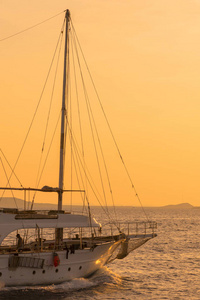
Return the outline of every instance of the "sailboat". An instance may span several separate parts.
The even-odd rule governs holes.
[[[92,215],[88,200],[86,189],[66,190],[64,187],[64,172],[66,137],[66,128],[69,126],[67,117],[66,94],[69,94],[68,87],[69,74],[68,70],[69,62],[69,33],[72,27],[70,12],[66,9],[65,20],[65,36],[64,59],[63,88],[61,114],[60,151],[59,182],[59,186],[55,188],[47,186],[39,188],[10,187],[10,177],[7,186],[0,188],[5,191],[9,190],[13,193],[21,190],[24,194],[32,192],[56,194],[58,195],[58,205],[57,210],[33,210],[33,205],[28,209],[1,208],[0,213],[0,286],[24,286],[57,284],[77,278],[88,277],[107,264],[113,262],[117,259],[123,259],[132,251],[156,236],[156,223],[153,221],[142,222],[142,231],[139,230],[141,224],[134,222],[135,230],[133,233],[133,224],[129,223],[121,224],[111,218],[106,227],[110,230],[104,231],[103,227]],[[63,210],[63,195],[68,192],[73,193],[79,192],[84,195],[84,204],[86,198],[87,206],[87,210],[80,213],[67,211]],[[12,244],[8,244],[8,236],[12,237],[14,241]],[[15,174],[13,170],[11,175]]]

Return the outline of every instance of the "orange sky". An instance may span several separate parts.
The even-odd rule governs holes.
[[[66,9],[70,9],[74,24],[106,112],[120,149],[144,207],[187,202],[199,206],[200,190],[200,120],[199,116],[200,106],[200,92],[199,88],[200,74],[200,1],[179,0],[175,1],[145,0],[136,1],[114,0],[104,1],[100,0],[54,1],[50,0],[29,2],[8,0],[1,3],[0,16],[0,40],[44,20]],[[0,104],[1,147],[10,163],[14,164],[22,144],[44,83],[47,72],[59,33],[64,15],[62,14],[45,24],[10,39],[0,42]],[[29,145],[24,151],[25,163],[21,160],[16,170],[25,186],[35,185],[36,171],[32,171],[35,165],[33,161],[35,150]],[[136,197],[128,194],[128,189],[124,181],[114,177],[114,185],[121,186],[116,201],[116,205],[138,205]],[[45,176],[46,184],[56,186],[57,165],[55,159]],[[110,152],[110,160],[114,169],[111,173],[118,172]],[[36,139],[35,146],[40,142],[36,129],[32,134]],[[39,114],[42,118],[44,107]]]

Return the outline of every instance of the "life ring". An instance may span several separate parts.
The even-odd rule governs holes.
[[[55,267],[56,267],[60,264],[60,260],[58,254],[57,253],[53,253],[53,262]]]

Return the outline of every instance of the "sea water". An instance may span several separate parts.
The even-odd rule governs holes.
[[[200,299],[200,209],[194,208],[188,210],[184,210],[160,208],[146,208],[145,210],[149,220],[157,221],[158,225],[157,234],[159,235],[134,251],[122,260],[117,260],[102,269],[88,279],[77,279],[57,285],[28,287],[12,287],[0,289],[0,299],[26,299],[30,300],[35,299],[51,300],[64,299],[78,300],[91,299],[137,299],[141,300],[146,299]],[[117,207],[117,215],[121,221],[141,221],[146,219],[141,209],[132,207]],[[95,208],[99,220],[104,218],[104,214],[100,212],[100,208]]]

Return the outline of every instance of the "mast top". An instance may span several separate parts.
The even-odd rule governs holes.
[[[65,16],[68,21],[69,21],[70,17],[70,12],[67,8],[66,13],[66,15]]]

